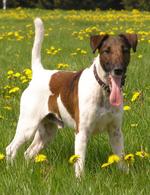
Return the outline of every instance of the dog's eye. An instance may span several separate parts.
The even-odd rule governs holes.
[[[106,49],[101,52],[104,54],[109,54],[110,53],[110,49]]]

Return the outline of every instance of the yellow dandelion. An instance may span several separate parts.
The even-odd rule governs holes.
[[[125,155],[124,160],[128,162],[133,162],[134,160],[134,155],[130,153],[130,154]]]
[[[146,158],[150,157],[150,154],[144,151],[138,151],[134,154],[137,156],[138,156],[142,158]]]
[[[82,40],[84,39],[83,36],[79,36],[79,38],[78,36],[79,40],[83,41]]]
[[[18,72],[13,75],[13,76],[17,78],[21,76],[22,75]]]
[[[25,79],[21,81],[23,84],[29,82],[27,81],[29,80]]]
[[[5,86],[4,87],[5,91],[6,89],[10,89],[12,87],[8,85],[7,85]]]
[[[78,48],[75,50],[80,51],[81,51],[81,48]]]
[[[73,56],[78,55],[76,54],[78,53],[74,52],[69,55]]]
[[[87,51],[83,50],[81,50],[81,54],[86,55],[87,53]]]
[[[123,110],[126,111],[131,110],[131,107],[126,105],[126,106],[123,107]]]
[[[13,35],[13,32],[8,32],[7,35],[9,36]]]
[[[12,109],[12,107],[10,106],[5,106],[3,107],[6,111],[7,110],[11,111]]]
[[[69,163],[71,164],[75,164],[73,163],[77,162],[77,160],[81,157],[78,155],[72,155],[69,159]]]
[[[5,155],[1,153],[0,154],[0,160],[1,160],[5,159]]]
[[[21,89],[19,87],[15,87],[9,90],[9,94],[12,94],[17,92]]]
[[[32,70],[27,68],[25,69],[23,70],[25,71],[23,71],[26,76],[27,74],[27,76],[32,74]]]
[[[138,92],[134,92],[134,93],[131,99],[131,102],[134,102],[136,99],[137,101],[137,99],[140,95],[142,93]]]
[[[120,160],[120,157],[118,155],[112,154],[114,155],[109,156],[108,161],[108,163],[112,163],[111,164],[116,162],[117,164]]]
[[[21,81],[26,79],[26,76],[21,76],[20,79]]]
[[[101,165],[101,168],[104,168],[109,166],[113,163],[105,163]]]
[[[42,154],[40,154],[36,156],[34,160],[35,160],[36,163],[41,162],[47,161],[47,159],[46,155]]]
[[[106,33],[101,31],[99,34],[100,35],[105,35]]]
[[[58,69],[65,68],[69,67],[69,65],[64,63],[61,63],[57,64],[57,67]]]
[[[14,73],[14,71],[12,70],[10,70],[6,73],[9,75],[13,75]]]
[[[131,127],[137,127],[139,125],[137,123],[133,123],[132,125],[131,123]]]
[[[138,54],[138,58],[142,58],[144,56],[140,54],[139,56]]]

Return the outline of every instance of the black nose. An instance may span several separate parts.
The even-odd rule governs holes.
[[[115,68],[114,70],[114,74],[118,76],[121,76],[123,73],[123,69],[119,68]]]

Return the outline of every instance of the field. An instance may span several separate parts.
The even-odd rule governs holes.
[[[32,10],[18,8],[14,10],[0,11],[0,136],[0,194],[5,195],[9,194],[14,195],[32,195],[36,194],[44,195],[48,194],[55,195],[94,195],[101,194],[130,195],[139,194],[148,195],[150,191],[150,159],[147,153],[150,153],[150,62],[149,58],[150,54],[150,13],[134,10],[130,12],[124,11],[111,11],[103,12],[99,10],[93,11],[65,11],[57,10],[53,11],[36,9]],[[31,60],[31,51],[33,42],[34,32],[33,20],[36,16],[40,16],[44,20],[45,28],[45,37],[42,49],[42,61],[45,68],[52,69],[60,68],[58,69],[78,70],[86,67],[90,65],[94,57],[89,44],[89,35],[102,33],[117,34],[124,32],[129,33],[138,33],[139,41],[137,52],[131,54],[131,61],[128,70],[126,82],[124,89],[124,114],[123,129],[125,140],[125,150],[126,154],[133,154],[134,159],[129,165],[129,170],[128,174],[118,170],[115,164],[105,168],[101,168],[101,165],[107,161],[108,157],[112,154],[106,134],[94,136],[89,141],[86,160],[85,175],[80,182],[75,179],[73,166],[68,163],[69,157],[74,154],[74,130],[66,128],[59,131],[55,139],[46,149],[40,152],[48,157],[46,161],[37,163],[33,161],[28,164],[24,159],[23,154],[29,143],[26,143],[19,151],[16,160],[12,166],[8,166],[2,154],[5,154],[5,148],[14,136],[16,126],[19,113],[19,100],[22,92],[28,84],[31,78],[30,62]],[[135,155],[137,151],[142,151],[143,157]]]

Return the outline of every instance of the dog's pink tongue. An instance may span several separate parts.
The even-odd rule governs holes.
[[[114,106],[120,106],[122,102],[122,96],[120,87],[121,85],[121,77],[110,76],[111,82],[111,89],[112,87],[109,99],[111,105]]]

